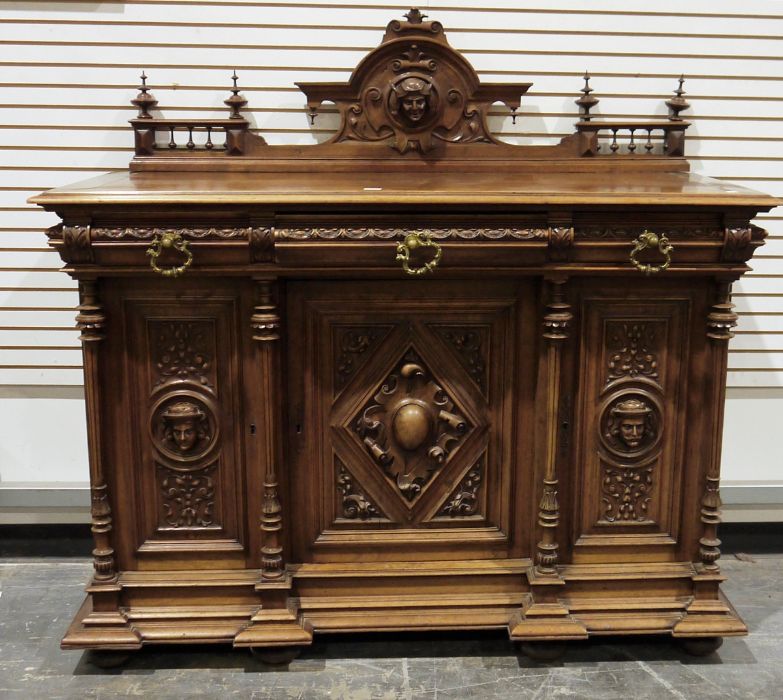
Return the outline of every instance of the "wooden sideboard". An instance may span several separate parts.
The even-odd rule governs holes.
[[[504,628],[533,655],[555,654],[566,640],[604,634],[665,634],[685,639],[691,652],[711,652],[723,637],[748,631],[721,591],[719,467],[728,342],[736,320],[729,292],[766,234],[749,220],[779,203],[771,197],[691,173],[685,155],[683,82],[668,102],[669,118],[633,122],[603,121],[590,114],[597,101],[586,78],[574,133],[552,147],[501,143],[490,131],[491,120],[517,108],[528,84],[485,84],[445,37],[443,27],[413,11],[389,24],[381,44],[361,61],[347,83],[300,84],[314,118],[323,101],[333,103],[341,125],[327,143],[305,146],[269,146],[240,113],[246,103],[234,79],[225,120],[176,120],[155,116],[156,101],[143,77],[132,123],[136,152],[130,170],[43,193],[31,200],[63,218],[48,234],[79,286],[91,479],[95,574],[62,647],[122,651],[153,643],[232,643],[280,661],[311,642],[314,632]]]

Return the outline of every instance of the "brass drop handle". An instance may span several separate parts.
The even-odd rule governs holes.
[[[396,253],[396,261],[401,262],[403,270],[408,274],[413,275],[419,275],[431,272],[436,268],[442,257],[442,248],[438,243],[432,240],[431,235],[427,230],[422,232],[413,232],[406,235],[404,241],[397,244]],[[412,251],[420,248],[434,248],[434,253],[433,258],[421,267],[410,267],[410,256]]]
[[[183,238],[181,234],[173,232],[165,232],[160,235],[155,235],[151,247],[146,250],[146,255],[150,256],[150,265],[153,271],[167,277],[176,277],[182,275],[192,263],[193,259],[193,255],[188,246],[188,242]],[[162,268],[158,266],[157,260],[164,250],[172,248],[179,251],[185,255],[185,260],[181,265],[168,268]]]
[[[673,248],[665,234],[658,235],[645,229],[633,243],[633,247],[630,254],[630,261],[638,270],[646,275],[660,272],[665,270],[670,266]],[[652,249],[656,247],[659,252],[664,258],[663,262],[658,265],[644,263],[640,263],[637,258],[638,253],[646,249]]]

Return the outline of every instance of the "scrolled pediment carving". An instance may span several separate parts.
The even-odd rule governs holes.
[[[312,117],[322,102],[330,101],[336,104],[341,116],[341,127],[331,141],[389,142],[400,153],[411,151],[428,153],[439,145],[476,142],[499,143],[489,132],[486,118],[490,107],[495,102],[505,103],[513,112],[519,107],[521,95],[529,89],[530,84],[481,84],[476,72],[464,57],[450,46],[440,23],[424,21],[426,16],[414,8],[405,15],[406,21],[396,20],[389,23],[381,44],[361,61],[347,83],[297,83],[307,97]]]

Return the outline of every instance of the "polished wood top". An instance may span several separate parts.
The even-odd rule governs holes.
[[[778,199],[740,186],[687,172],[656,172],[640,171],[619,173],[572,172],[465,172],[461,173],[379,172],[358,173],[256,172],[185,173],[181,172],[116,173],[53,189],[33,197],[29,201],[52,210],[71,205],[140,205],[165,204],[318,205],[457,204],[480,205],[590,206],[616,204],[660,207],[678,205],[730,207],[740,206],[766,211],[781,203]]]

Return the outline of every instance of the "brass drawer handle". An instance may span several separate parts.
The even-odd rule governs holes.
[[[434,271],[442,257],[442,248],[438,243],[432,240],[430,232],[425,231],[421,232],[413,232],[406,235],[404,241],[397,244],[396,253],[396,261],[402,262],[402,268],[407,274],[414,275],[419,275]],[[410,256],[412,251],[419,248],[434,248],[434,253],[433,258],[421,267],[410,267]]]
[[[193,259],[193,255],[188,246],[188,242],[183,238],[181,234],[173,232],[165,232],[160,235],[156,234],[151,246],[146,250],[146,254],[150,257],[150,265],[153,271],[167,277],[176,277],[182,275],[192,263]],[[164,250],[172,248],[179,251],[185,255],[185,260],[181,265],[168,268],[162,268],[158,266],[157,260]]]
[[[630,262],[641,272],[647,275],[664,271],[670,266],[673,248],[665,234],[658,235],[645,229],[634,242],[630,255]],[[640,263],[637,258],[637,254],[648,248],[657,248],[660,254],[664,256],[664,261],[658,265],[644,263]]]

